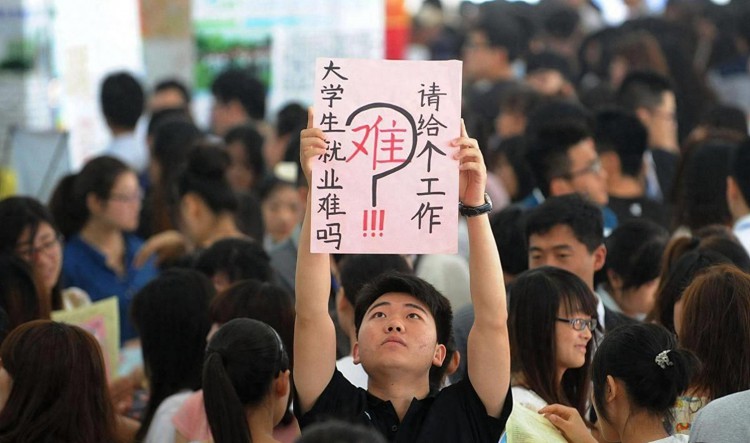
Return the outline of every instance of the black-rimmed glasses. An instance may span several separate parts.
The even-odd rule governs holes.
[[[573,329],[577,331],[581,331],[588,327],[590,331],[594,331],[598,323],[597,319],[574,318],[570,319],[566,318],[558,318],[555,320],[568,323]]]

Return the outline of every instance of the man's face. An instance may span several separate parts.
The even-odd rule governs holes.
[[[674,94],[669,91],[662,93],[662,102],[657,106],[649,109],[643,114],[648,115],[641,121],[646,120],[644,123],[648,129],[649,135],[649,145],[652,147],[670,148],[678,146],[677,135],[678,129],[676,115],[676,103]]]
[[[224,102],[215,96],[211,111],[211,127],[215,135],[222,137],[231,129],[235,126],[248,123],[249,119],[247,114],[239,101],[234,99],[227,102]]]
[[[187,103],[179,90],[175,88],[168,88],[155,93],[152,96],[149,103],[149,108],[152,113],[160,110],[178,108],[183,108],[187,107]]]
[[[602,169],[600,160],[595,148],[592,138],[587,138],[572,147],[566,152],[571,166],[568,174],[560,179],[558,192],[553,192],[553,195],[563,195],[571,193],[576,193],[584,196],[588,198],[593,202],[600,206],[604,206],[608,203],[607,184],[607,173]]]
[[[603,266],[607,252],[603,244],[590,253],[586,246],[576,238],[570,226],[560,224],[554,226],[547,232],[543,234],[537,233],[529,236],[528,268],[533,269],[545,266],[550,266],[566,270],[578,276],[593,290],[594,273]]]
[[[493,57],[497,57],[497,50],[490,45],[486,35],[482,32],[474,31],[470,31],[463,48],[463,59],[464,75],[468,81],[473,81],[486,79],[489,68],[493,62]]]
[[[427,376],[432,365],[441,365],[445,355],[445,346],[437,343],[437,333],[435,321],[427,306],[409,294],[399,293],[386,293],[377,299],[370,307],[363,318],[353,353],[354,363],[361,363],[370,375],[385,372],[390,373],[394,370],[418,375],[422,373]]]
[[[549,97],[564,97],[567,80],[559,71],[551,69],[542,69],[526,75],[526,81],[532,88],[544,96]]]

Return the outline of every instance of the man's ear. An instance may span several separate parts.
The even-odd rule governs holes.
[[[727,187],[726,194],[727,202],[730,208],[730,210],[734,208],[739,206],[741,208],[745,206],[750,206],[750,201],[746,201],[744,196],[739,186],[734,177],[728,175],[727,180]],[[733,214],[735,217],[737,216]]]
[[[605,245],[602,244],[596,248],[593,253],[594,263],[594,270],[599,271],[604,265],[606,260],[607,250]]]
[[[616,177],[621,175],[621,163],[619,155],[617,153],[610,151],[600,152],[599,157],[603,168],[607,173],[608,177]]]
[[[353,346],[352,352],[353,362],[355,364],[360,364],[361,362],[359,352],[359,347],[358,342],[355,342]]]
[[[616,290],[621,290],[623,285],[623,281],[621,277],[612,269],[607,269],[606,274],[611,287]]]
[[[648,108],[644,107],[640,107],[635,110],[635,113],[638,118],[641,122],[647,128],[651,127],[650,126],[652,115],[651,117],[651,112]]]
[[[575,190],[567,179],[560,177],[551,180],[549,187],[549,196],[559,196],[571,194],[575,192]]]
[[[353,307],[345,295],[343,287],[340,287],[336,294],[336,308],[339,313],[352,311]]]
[[[184,214],[192,219],[198,218],[200,215],[202,202],[198,196],[191,192],[186,194],[182,198],[181,203],[184,208]]]
[[[436,346],[435,353],[433,357],[433,365],[438,367],[442,366],[442,365],[447,353],[445,345],[441,344],[437,344]]]

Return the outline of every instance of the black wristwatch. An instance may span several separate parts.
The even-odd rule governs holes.
[[[477,206],[466,206],[461,202],[459,202],[459,214],[468,217],[472,217],[487,213],[488,213],[493,209],[492,202],[488,194],[485,192],[484,196],[485,202],[484,204]]]

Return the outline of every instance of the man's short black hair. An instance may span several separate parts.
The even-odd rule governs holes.
[[[154,87],[153,92],[154,94],[168,90],[172,89],[177,90],[182,97],[186,105],[191,102],[191,96],[190,92],[188,88],[184,83],[179,80],[175,78],[170,78],[159,81]]]
[[[276,122],[276,132],[279,137],[297,132],[305,128],[307,121],[307,109],[300,104],[295,102],[287,104],[278,111]]]
[[[556,178],[564,177],[569,174],[572,166],[568,154],[569,149],[591,136],[587,129],[579,125],[573,123],[566,125],[555,125],[547,128],[535,137],[527,139],[526,160],[534,176],[538,187],[545,196],[550,196],[550,182]]]
[[[627,110],[634,112],[640,108],[645,108],[652,109],[661,105],[663,101],[663,94],[666,92],[673,92],[674,88],[668,77],[653,71],[633,71],[626,76],[616,94],[616,100],[618,105]]]
[[[410,295],[427,306],[435,321],[437,336],[437,343],[446,345],[450,339],[452,332],[452,310],[449,300],[430,284],[415,276],[407,274],[390,272],[381,275],[370,283],[364,286],[359,293],[355,307],[355,328],[357,336],[367,310],[376,300],[387,293],[404,293]]]
[[[603,230],[603,216],[600,208],[585,198],[577,194],[571,194],[562,196],[549,198],[539,206],[529,211],[526,218],[526,235],[527,243],[532,234],[543,235],[556,226],[561,225],[570,227],[576,239],[585,245],[589,252],[593,253],[596,248],[603,244],[604,239]]]
[[[735,148],[731,156],[729,172],[730,176],[735,180],[744,199],[747,204],[750,205],[750,138],[747,138]]]
[[[573,71],[569,61],[563,56],[553,51],[544,51],[542,52],[529,55],[526,59],[526,74],[529,75],[539,71],[555,71],[561,74],[567,81],[572,82],[574,81]]]
[[[356,306],[357,295],[363,287],[377,277],[387,272],[398,272],[406,274],[413,274],[412,269],[408,263],[402,256],[394,254],[356,254],[344,256],[339,266],[340,281],[346,298],[352,306]]]
[[[544,97],[531,87],[525,84],[514,84],[508,88],[507,92],[504,92],[500,101],[500,113],[511,113],[520,114],[528,118],[544,101]]]
[[[518,275],[528,269],[528,255],[524,236],[523,219],[524,213],[522,208],[517,205],[512,205],[491,216],[491,227],[493,235],[502,263],[503,271],[510,275]]]
[[[257,120],[262,120],[265,118],[266,106],[266,90],[264,85],[254,76],[249,71],[237,68],[231,68],[217,75],[212,84],[211,90],[214,97],[223,103],[228,103],[233,100],[238,100],[250,118]]]
[[[596,126],[594,137],[598,152],[613,152],[617,154],[620,160],[622,174],[627,176],[636,178],[640,176],[643,168],[643,156],[648,144],[648,130],[634,114],[618,109],[606,109],[596,114]]]
[[[566,176],[570,171],[571,165],[567,153],[571,147],[590,137],[593,121],[589,112],[580,105],[564,100],[551,100],[538,107],[529,117],[525,133],[527,143],[526,152],[526,160],[533,174],[539,189],[545,196],[549,196],[550,190],[550,183],[552,179]]]
[[[100,92],[100,99],[102,110],[108,124],[130,129],[134,129],[144,109],[145,99],[143,88],[136,78],[127,72],[118,72],[107,75],[102,84]]]
[[[637,288],[659,277],[661,270],[662,256],[669,240],[669,232],[663,227],[645,218],[637,218],[627,220],[618,226],[606,240],[607,251],[606,268],[614,271],[622,279],[622,290],[628,290],[632,288]]]
[[[561,39],[567,39],[571,38],[579,27],[580,19],[580,15],[578,11],[570,6],[562,5],[549,5],[545,15],[542,21],[542,29],[550,36]]]
[[[486,38],[490,47],[505,49],[509,61],[513,61],[521,55],[524,44],[524,31],[523,27],[519,22],[518,18],[509,13],[507,7],[497,7],[493,1],[485,4],[480,5],[480,15],[477,23],[473,30],[483,34]]]

